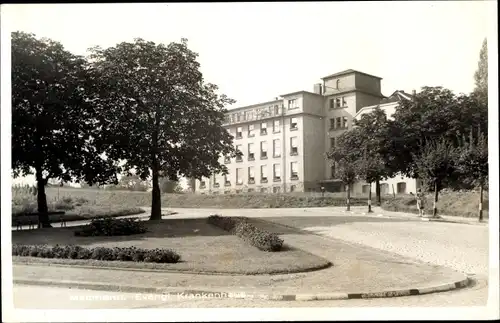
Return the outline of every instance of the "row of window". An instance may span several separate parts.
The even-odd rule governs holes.
[[[294,156],[298,155],[298,137],[290,137],[290,155]],[[281,157],[281,143],[280,139],[273,139],[273,157],[278,158],[276,157]],[[267,141],[260,141],[260,159],[267,159],[268,157],[267,147],[268,143]],[[255,160],[255,143],[249,143],[247,149],[248,153],[247,156],[249,162]],[[243,156],[242,145],[236,145],[236,150],[242,154],[236,158],[236,162],[243,162]],[[231,163],[231,158],[229,157],[225,157],[224,163]]]
[[[298,130],[298,122],[296,117],[291,117],[290,120],[290,130]],[[254,137],[257,131],[256,132],[255,125],[251,123],[248,127],[247,134],[248,132],[248,137]],[[267,130],[268,123],[263,121],[260,125],[260,135],[267,135],[268,131]],[[273,133],[280,133],[280,120],[278,119],[279,120],[274,120],[273,125]],[[243,138],[243,128],[244,127],[240,126],[236,128],[236,139],[240,139]]]
[[[346,102],[345,97],[337,97],[339,98],[334,98],[330,99],[329,104],[329,108],[332,109],[346,108],[347,107],[347,103]]]
[[[299,180],[298,171],[298,162],[290,162],[290,180]],[[273,164],[273,182],[281,182],[282,177],[281,174],[281,164]],[[268,177],[267,165],[260,165],[260,184],[268,183]],[[247,184],[256,184],[255,167],[253,166],[248,167],[248,171]],[[243,168],[236,168],[236,185],[243,185]],[[215,189],[221,186],[218,180],[217,175],[213,175],[212,180],[212,184]],[[224,186],[231,186],[231,181],[229,175],[224,175]],[[207,183],[203,179],[200,183],[200,188],[205,188]]]
[[[272,189],[272,193],[280,193],[281,191],[281,187],[279,186],[273,186]],[[269,188],[267,187],[263,187],[258,190],[261,193],[269,193]],[[292,192],[296,191],[296,185],[290,185],[289,190],[290,188],[290,192]],[[249,188],[245,191],[248,193],[253,193],[257,191],[253,188]],[[243,190],[239,189],[238,189],[233,192],[237,194],[243,193]],[[230,190],[227,190],[222,193],[226,194],[230,194],[234,193]],[[218,190],[211,193],[217,195],[219,194]]]
[[[348,127],[347,122],[348,124],[348,118],[346,117],[337,117],[335,118],[331,118],[330,121],[330,130],[337,129],[347,129]]]
[[[283,107],[283,105],[274,104],[276,105],[271,105],[267,107],[263,107],[257,108],[250,110],[243,111],[227,114],[226,121],[231,123],[257,120],[263,118],[281,115]],[[291,99],[287,101],[288,110],[298,109],[299,107],[297,99]]]

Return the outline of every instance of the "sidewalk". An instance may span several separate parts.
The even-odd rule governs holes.
[[[68,267],[18,264],[14,263],[13,269],[14,283],[22,284],[58,286],[71,286],[77,288],[142,292],[232,293],[236,297],[258,295],[276,299],[287,300],[339,299],[348,298],[383,297],[413,295],[458,288],[468,284],[466,276],[446,268],[435,266],[379,250],[313,235],[296,233],[283,235],[285,242],[293,247],[300,248],[327,259],[333,263],[332,267],[314,272],[280,275],[236,276],[191,274],[187,273],[169,273],[154,271],[139,271],[79,268],[75,266]]]

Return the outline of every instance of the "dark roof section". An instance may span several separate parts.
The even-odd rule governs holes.
[[[349,69],[336,73],[332,74],[322,78],[323,80],[335,77],[341,76],[343,75],[356,73],[379,79],[381,80],[383,78],[376,76],[372,75],[362,72],[351,69]]]
[[[412,97],[413,96],[401,90],[398,90],[394,92],[394,93],[387,97],[381,100],[380,104],[384,104],[388,103],[399,102],[402,100],[411,100]]]

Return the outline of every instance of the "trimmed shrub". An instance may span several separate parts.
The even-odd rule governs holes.
[[[176,263],[180,260],[180,256],[175,251],[168,249],[139,249],[134,247],[124,248],[115,247],[115,248],[98,247],[94,248],[86,248],[79,246],[72,245],[62,246],[56,245],[52,247],[45,245],[26,245],[12,244],[12,256],[25,256],[45,258],[81,259],[90,259],[106,261],[125,261],[144,262],[167,263]]]
[[[277,234],[266,231],[256,227],[248,222],[246,218],[240,217],[222,217],[218,215],[212,215],[208,217],[207,222],[233,234],[261,250],[264,251],[276,252],[281,250],[283,245],[283,241]]]
[[[136,218],[118,219],[110,217],[99,217],[101,218],[92,219],[90,223],[81,229],[74,232],[75,236],[119,236],[137,234],[145,233],[147,231],[144,225],[144,222],[140,221]]]

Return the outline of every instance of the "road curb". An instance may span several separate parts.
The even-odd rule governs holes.
[[[464,275],[465,278],[455,282],[445,283],[430,287],[388,290],[377,292],[353,292],[310,293],[296,294],[285,294],[261,292],[247,293],[231,291],[223,291],[188,289],[179,289],[164,287],[151,287],[124,285],[115,285],[102,283],[70,281],[64,281],[21,279],[14,279],[14,284],[27,285],[61,287],[116,292],[140,293],[159,294],[176,294],[180,298],[208,298],[231,299],[241,299],[250,300],[255,299],[279,301],[308,301],[331,300],[365,299],[372,298],[386,298],[421,295],[430,293],[450,291],[468,286],[471,280]]]

